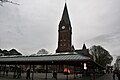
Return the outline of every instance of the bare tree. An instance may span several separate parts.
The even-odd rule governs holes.
[[[91,47],[90,50],[91,55],[92,53],[93,59],[93,60],[104,67],[108,64],[112,64],[111,63],[113,59],[113,58],[107,50],[100,46],[95,46],[95,45]]]
[[[18,5],[21,5],[19,4],[9,0],[0,0],[1,5],[0,3],[0,5],[3,6],[3,3],[7,3],[6,2]]]

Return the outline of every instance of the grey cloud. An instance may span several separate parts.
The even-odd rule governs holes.
[[[6,48],[11,49],[9,48],[14,47],[24,54],[31,54],[35,53],[42,48],[45,48],[50,52],[54,53],[57,45],[58,29],[58,25],[62,15],[62,13],[64,6],[64,0],[34,0],[36,1],[30,0],[13,0],[16,2],[20,4],[20,6],[15,5],[11,4],[4,4],[5,7],[0,7],[0,47],[2,48]],[[119,50],[119,42],[120,38],[119,34],[120,26],[119,20],[120,22],[120,4],[119,6],[120,0],[96,0],[98,1],[92,0],[76,0],[72,1],[68,0],[67,3],[70,17],[72,25],[73,31],[73,43],[77,48],[81,48],[82,44],[82,43],[86,42],[89,47],[95,44],[100,44],[104,46],[110,50],[111,54],[115,53],[118,54]],[[116,48],[112,47],[114,46],[118,47]]]

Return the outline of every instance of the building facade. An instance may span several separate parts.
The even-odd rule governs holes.
[[[56,50],[56,53],[71,52],[77,52],[77,53],[88,57],[92,56],[89,54],[89,50],[87,49],[85,44],[83,44],[83,48],[81,49],[75,50],[74,46],[72,44],[72,28],[69,16],[66,2],[65,4],[62,16],[61,20],[58,27],[58,46]]]

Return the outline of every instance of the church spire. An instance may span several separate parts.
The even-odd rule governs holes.
[[[58,35],[58,48],[56,49],[56,53],[67,52],[71,52],[72,50],[72,29],[69,17],[67,8],[67,4],[65,2],[65,4],[62,16],[61,20],[59,24]]]
[[[71,24],[70,21],[68,12],[67,5],[65,2],[64,10],[62,16],[61,21],[64,21],[65,23],[70,25]]]

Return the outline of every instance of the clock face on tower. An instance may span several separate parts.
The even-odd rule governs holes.
[[[65,26],[62,26],[62,29],[65,29]]]

